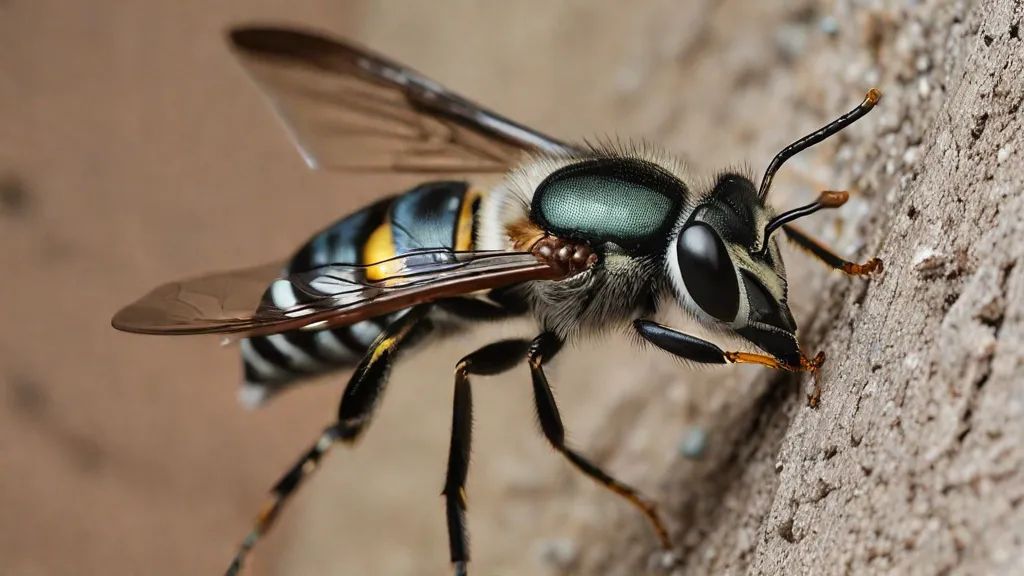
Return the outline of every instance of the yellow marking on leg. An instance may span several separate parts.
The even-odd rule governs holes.
[[[799,365],[793,366],[784,363],[773,357],[760,354],[741,352],[725,352],[724,356],[727,361],[731,363],[740,363],[757,364],[777,369],[796,372],[801,371],[816,372],[824,362],[824,352],[819,352],[812,360],[801,354]]]
[[[382,339],[381,341],[374,345],[369,363],[371,365],[379,361],[382,356],[393,348],[397,342],[397,335]]]
[[[266,532],[273,523],[276,517],[280,507],[281,500],[276,497],[265,503],[259,512],[256,519],[255,525],[257,533],[262,534]]]
[[[763,365],[772,368],[785,370],[789,368],[776,359],[769,356],[758,354],[742,352],[726,352],[724,355],[727,361],[731,363],[746,363]]]
[[[367,366],[372,365],[379,361],[384,354],[392,350],[398,343],[406,338],[409,333],[415,326],[417,322],[405,322],[399,330],[389,336],[384,337],[383,334],[371,344],[371,356]],[[399,322],[407,319],[404,316]]]

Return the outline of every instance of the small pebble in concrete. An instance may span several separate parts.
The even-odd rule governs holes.
[[[915,146],[911,146],[905,150],[902,158],[904,165],[913,165],[917,161],[919,154],[919,148]]]
[[[701,427],[691,427],[684,432],[679,443],[679,451],[685,458],[692,459],[700,459],[704,453],[707,442],[707,434]]]
[[[1004,146],[998,149],[996,160],[997,158],[997,162],[1001,164],[1008,160],[1011,154],[1010,148]]]
[[[931,248],[926,247],[918,250],[912,260],[911,264],[914,270],[922,274],[926,274],[934,272],[944,266],[947,260],[945,255]]]
[[[574,540],[566,538],[552,539],[541,541],[538,546],[537,553],[540,562],[544,565],[559,571],[570,571],[574,569],[579,559],[579,548]]]
[[[839,28],[838,20],[833,15],[825,15],[818,21],[819,29],[824,33],[830,35],[834,35],[838,32]]]

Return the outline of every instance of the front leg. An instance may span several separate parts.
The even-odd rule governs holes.
[[[681,332],[649,320],[638,319],[634,321],[634,328],[646,340],[660,348],[680,358],[697,363],[708,364],[745,363],[764,365],[772,368],[796,372],[805,371],[815,374],[824,362],[825,357],[823,352],[819,352],[811,359],[800,353],[797,362],[791,362],[772,356],[753,353],[724,351],[713,343]],[[817,404],[820,392],[815,379],[815,388],[808,397],[808,403],[814,408]]]
[[[772,356],[743,352],[727,352],[710,342],[681,332],[649,320],[638,319],[634,321],[634,327],[643,338],[662,349],[679,357],[693,362],[706,364],[751,363],[794,372],[805,371],[816,372],[824,362],[824,353],[820,352],[812,359],[801,354],[796,363],[790,363]]]

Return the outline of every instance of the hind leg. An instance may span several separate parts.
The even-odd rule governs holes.
[[[345,444],[352,444],[361,434],[369,423],[381,394],[386,385],[389,371],[400,351],[430,330],[430,322],[425,318],[430,306],[417,306],[387,327],[372,344],[352,376],[343,394],[339,407],[337,421],[326,428],[319,438],[278,481],[271,490],[269,499],[257,516],[253,527],[241,544],[227,571],[227,576],[234,576],[238,574],[248,553],[262,536],[271,528],[286,502],[317,467],[324,454],[339,441]]]

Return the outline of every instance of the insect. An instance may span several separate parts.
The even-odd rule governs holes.
[[[370,422],[391,368],[404,350],[469,324],[529,314],[539,326],[536,339],[504,339],[467,354],[455,367],[451,443],[443,494],[453,572],[467,575],[466,482],[470,453],[473,376],[498,374],[526,361],[531,372],[536,411],[545,437],[578,470],[622,497],[644,514],[662,546],[670,548],[670,536],[653,502],[569,447],[544,366],[569,340],[621,328],[680,358],[700,364],[753,363],[790,371],[816,371],[825,357],[805,357],[797,340],[797,326],[788,306],[785,269],[774,232],[779,230],[826,265],[852,275],[868,275],[883,268],[878,258],[860,264],[846,261],[793,226],[791,221],[846,202],[846,192],[824,191],[810,204],[779,213],[766,203],[774,175],[787,159],[837,133],[868,113],[881,97],[873,88],[856,108],[782,150],[770,163],[758,187],[748,175],[726,170],[704,184],[669,155],[646,146],[588,146],[565,143],[482,108],[407,67],[342,40],[296,29],[244,27],[230,31],[229,41],[241,62],[272,102],[311,168],[430,174],[505,173],[499,184],[485,190],[463,180],[431,180],[345,217],[316,234],[285,262],[206,276],[161,286],[114,315],[113,326],[124,331],[158,334],[226,333],[239,337],[245,375],[243,398],[255,404],[308,376],[345,367],[354,368],[333,422],[277,483],[226,572],[236,575],[254,544],[271,527],[282,508],[331,447],[356,441]],[[659,309],[678,306],[746,351],[731,351],[651,320]]]

